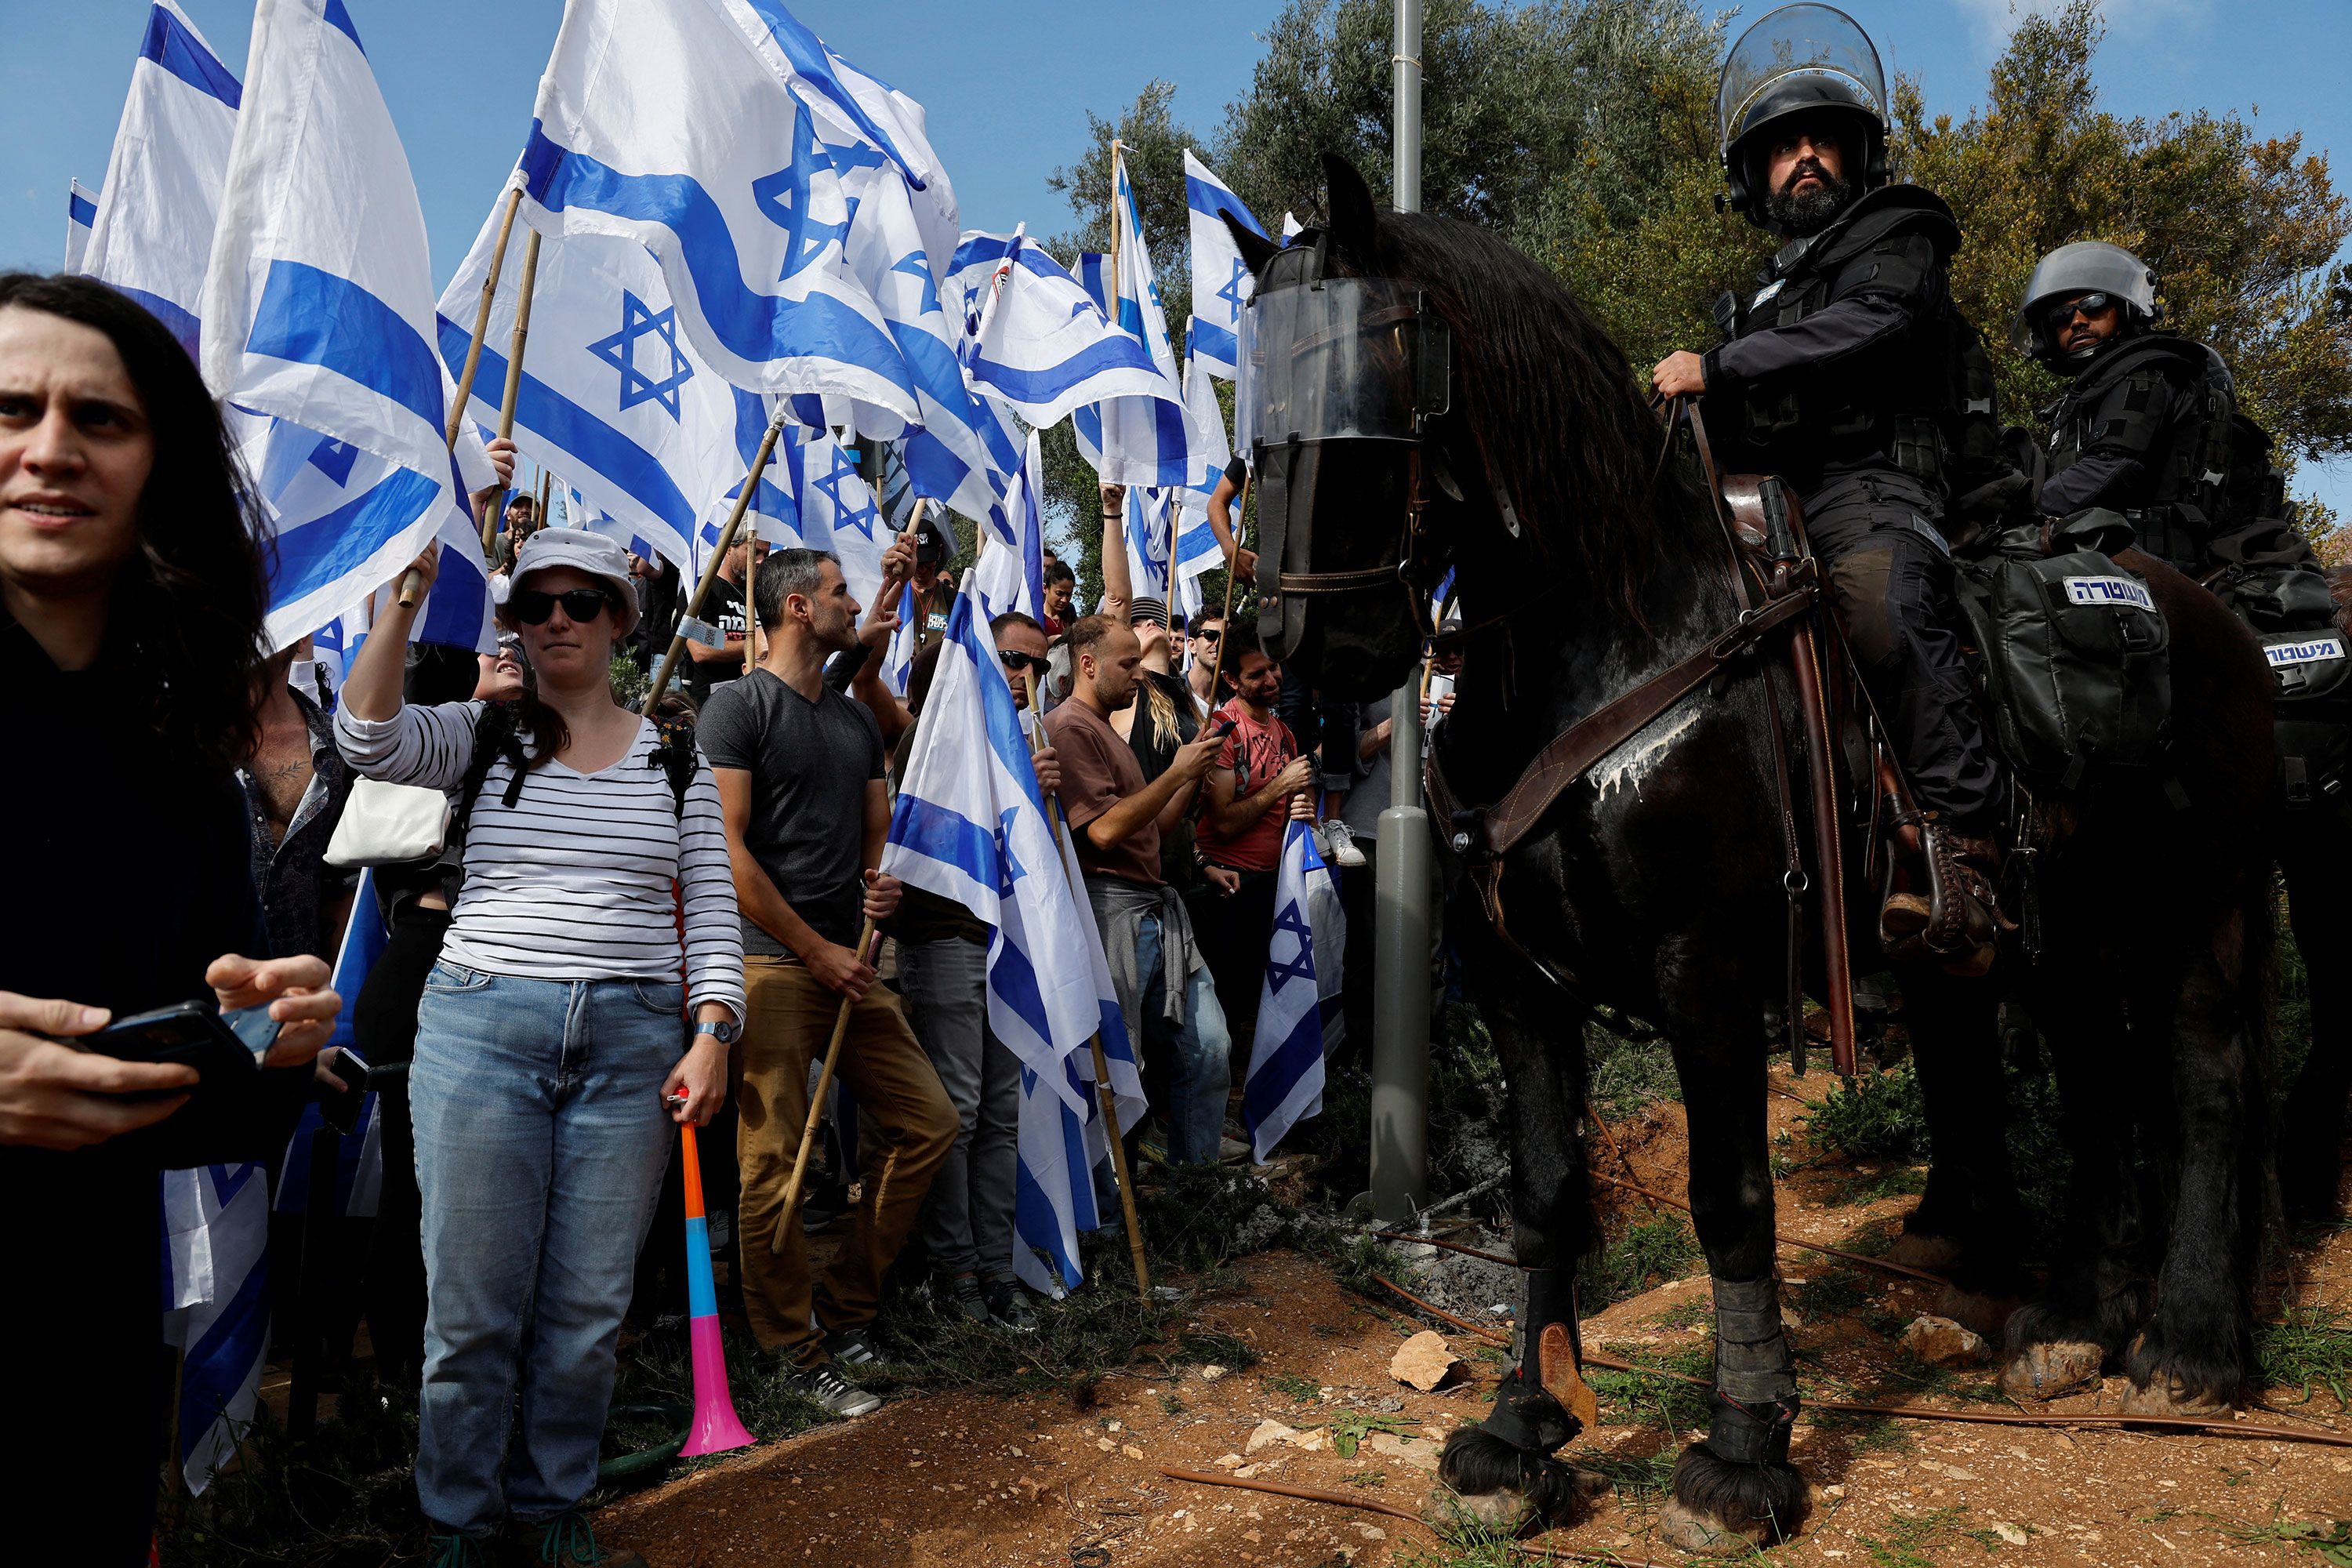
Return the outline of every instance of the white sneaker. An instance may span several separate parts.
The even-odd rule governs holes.
[[[1368,863],[1364,853],[1356,846],[1351,829],[1344,820],[1331,817],[1321,824],[1323,841],[1326,847],[1326,857],[1331,864],[1343,868],[1360,868]]]

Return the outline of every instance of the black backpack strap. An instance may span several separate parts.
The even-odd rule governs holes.
[[[683,718],[664,717],[654,720],[660,736],[659,745],[649,754],[649,763],[664,768],[672,792],[676,814],[682,819],[684,801],[695,775],[698,761],[694,723]]]
[[[491,767],[502,754],[509,762],[512,776],[503,794],[503,803],[510,807],[517,802],[527,767],[520,739],[519,724],[513,705],[507,703],[488,703],[475,728],[473,752],[460,786],[459,798],[451,830],[452,846],[462,846],[472,811]]]

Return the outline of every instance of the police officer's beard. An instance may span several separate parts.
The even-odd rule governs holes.
[[[1849,204],[1852,189],[1843,180],[1816,166],[1809,165],[1791,175],[1791,179],[1768,199],[1767,215],[1774,229],[1788,238],[1801,238],[1815,234],[1829,225]],[[1793,195],[1790,187],[1804,172],[1813,173],[1821,183],[1807,194]]]

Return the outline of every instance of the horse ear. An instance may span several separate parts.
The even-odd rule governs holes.
[[[1262,275],[1265,263],[1279,253],[1280,247],[1264,237],[1234,217],[1231,212],[1221,209],[1218,215],[1235,242],[1241,258],[1254,277]]]
[[[1377,208],[1363,176],[1349,160],[1338,153],[1327,152],[1321,156],[1327,181],[1330,232],[1339,250],[1368,262],[1374,253],[1378,220]]]

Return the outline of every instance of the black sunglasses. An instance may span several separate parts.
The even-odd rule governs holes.
[[[559,601],[570,621],[584,624],[613,605],[613,596],[603,589],[581,588],[555,594],[536,590],[518,590],[509,596],[507,609],[520,623],[536,626],[548,621]]]
[[[1048,658],[1029,655],[1008,649],[999,650],[998,657],[1007,669],[1016,671],[1027,669],[1040,676],[1047,675],[1051,668]]]
[[[2095,314],[2105,310],[2114,302],[2114,297],[2106,292],[2095,290],[2053,306],[2047,314],[2048,324],[2053,328],[2064,325],[2079,313]]]
[[[1214,628],[1205,628],[1194,635],[1198,640],[1212,642],[1220,642],[1222,637],[1222,631]]]

